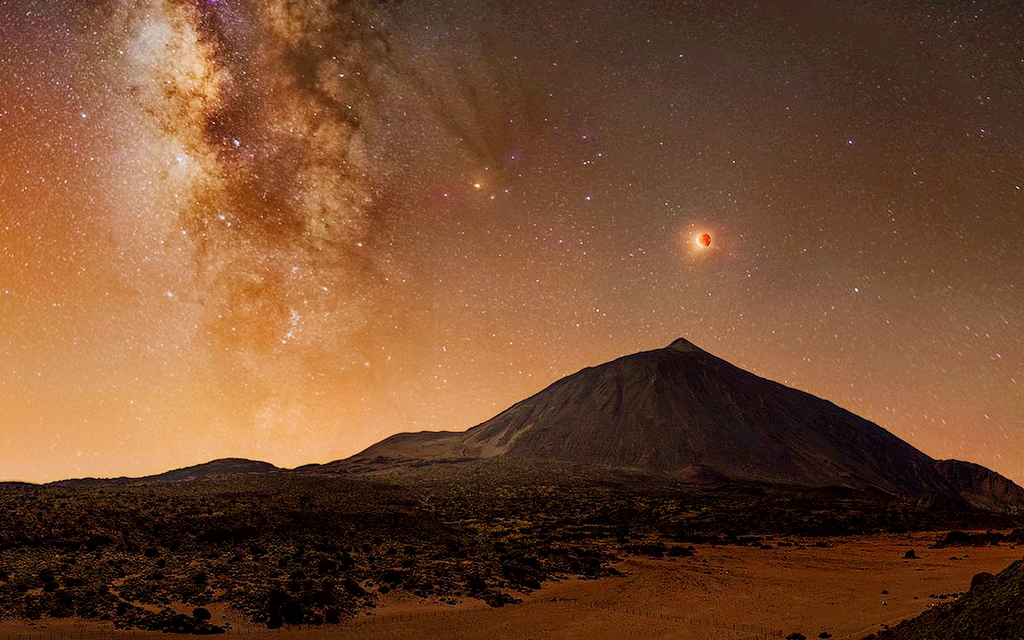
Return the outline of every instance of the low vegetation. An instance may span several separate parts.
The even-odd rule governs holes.
[[[597,578],[618,573],[610,565],[626,555],[673,558],[683,563],[704,544],[789,545],[785,538],[979,526],[1006,528],[1013,524],[995,516],[928,510],[888,496],[833,492],[779,492],[724,487],[697,489],[668,480],[561,465],[461,464],[411,470],[400,475],[373,478],[326,474],[281,473],[214,477],[187,482],[123,483],[96,482],[45,486],[7,485],[0,488],[0,618],[80,617],[108,621],[116,627],[202,634],[223,632],[225,622],[209,612],[222,604],[265,626],[332,624],[374,607],[378,597],[396,590],[446,603],[473,597],[496,607],[511,603],[548,580],[570,577]]]

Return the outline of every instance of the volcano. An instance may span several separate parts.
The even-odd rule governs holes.
[[[815,396],[757,376],[708,353],[682,338],[665,348],[634,354],[572,374],[485,422],[464,432],[426,432],[397,434],[336,465],[358,472],[400,466],[454,463],[495,458],[554,461],[619,468],[698,481],[725,481],[806,487],[846,487],[990,508],[994,506],[975,481],[970,488],[960,487],[947,462],[941,464],[878,425]],[[1015,510],[1024,505],[1024,492],[1001,487],[999,510]]]

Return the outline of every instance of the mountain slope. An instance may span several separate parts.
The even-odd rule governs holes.
[[[882,428],[824,400],[746,372],[680,339],[667,348],[635,354],[573,374],[466,432],[429,432],[395,435],[343,462],[346,467],[358,470],[396,464],[417,464],[498,457],[557,460],[583,464],[630,468],[652,473],[810,486],[842,486],[879,489],[892,493],[963,504],[957,490],[936,470],[934,460]]]
[[[935,469],[973,506],[990,510],[1014,513],[1024,512],[1024,489],[1003,476],[978,464],[956,460],[939,460],[935,462]]]

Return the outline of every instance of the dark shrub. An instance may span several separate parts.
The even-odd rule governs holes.
[[[665,553],[665,545],[661,542],[653,544],[642,544],[627,546],[624,550],[629,554],[647,556],[657,558],[662,558]]]
[[[267,623],[268,628],[275,629],[281,627],[283,623],[282,611],[285,604],[290,598],[287,592],[279,588],[272,588],[267,595]]]
[[[953,546],[971,546],[974,540],[970,534],[960,531],[953,530],[947,533],[944,539],[936,546],[940,547]]]
[[[280,610],[285,602],[289,599],[289,595],[283,590],[279,588],[274,588],[269,591],[267,596],[268,610]]]
[[[994,578],[993,574],[986,572],[981,572],[973,576],[970,585],[970,591],[973,591],[977,588],[987,583]]]
[[[502,592],[492,592],[484,598],[485,603],[494,608],[500,608],[507,604],[517,604],[522,601]]]
[[[382,581],[393,586],[401,584],[408,576],[409,572],[396,569],[387,569],[382,574]]]
[[[275,629],[280,628],[283,624],[283,620],[282,615],[280,610],[270,611],[270,613],[266,624],[269,629]]]
[[[514,585],[528,589],[536,590],[541,588],[540,580],[544,577],[538,570],[520,559],[506,559],[501,568],[503,575]]]
[[[318,574],[323,575],[333,572],[337,569],[337,563],[335,560],[328,558],[323,558],[318,562],[317,569]]]
[[[475,596],[486,592],[488,587],[486,581],[481,577],[477,575],[471,575],[466,580],[466,587],[468,594]]]
[[[28,596],[23,600],[24,604],[25,617],[31,620],[40,620],[43,612],[40,599],[36,597]]]
[[[50,613],[55,617],[67,617],[73,614],[74,602],[70,593],[64,589],[59,589],[54,592],[54,606]]]
[[[85,548],[88,552],[92,552],[101,547],[109,546],[113,543],[113,539],[108,536],[101,534],[93,534],[85,541]]]
[[[345,570],[350,569],[354,567],[354,560],[350,552],[346,550],[341,554],[340,559],[340,569]]]
[[[211,612],[207,609],[202,607],[198,607],[193,610],[192,615],[194,619],[201,622],[210,620],[212,617]]]
[[[290,599],[283,604],[281,611],[281,615],[284,621],[289,624],[297,625],[302,623],[304,614],[302,605],[298,600]]]
[[[344,587],[345,591],[354,596],[359,597],[365,595],[366,591],[351,577],[346,577],[342,582],[342,586]]]

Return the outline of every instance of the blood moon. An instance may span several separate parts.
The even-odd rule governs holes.
[[[695,236],[695,243],[699,248],[704,249],[710,246],[711,242],[711,235],[708,233],[701,233]]]

